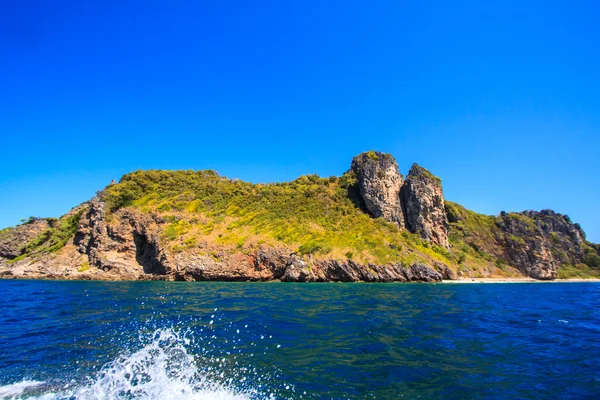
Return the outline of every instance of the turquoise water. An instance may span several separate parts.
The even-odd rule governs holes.
[[[91,282],[0,281],[0,398],[93,399],[97,398],[300,399],[422,398],[427,399],[526,399],[531,398],[596,399],[600,393],[600,283],[514,284],[305,284],[265,283]]]

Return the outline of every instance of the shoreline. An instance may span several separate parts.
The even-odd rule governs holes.
[[[600,282],[600,278],[568,278],[564,279],[544,280],[538,280],[530,278],[465,278],[467,279],[448,280],[444,280],[438,283],[451,284],[465,284],[488,283],[577,283],[596,282]]]
[[[233,280],[212,280],[190,281],[183,281],[164,279],[87,279],[63,279],[55,277],[9,276],[0,276],[0,280],[9,281],[17,280],[28,281],[44,281],[67,282],[153,282],[194,283],[204,283],[208,282],[223,283],[229,282],[234,283],[274,283],[272,282],[317,284],[324,283],[332,283],[349,284],[353,283],[386,284],[435,284],[439,283],[444,284],[474,284],[513,283],[596,283],[600,282],[600,278],[571,278],[548,280],[538,280],[531,278],[523,277],[509,278],[505,277],[489,278],[463,278],[452,280],[446,280],[426,282],[420,281],[405,282],[399,281],[379,282],[357,281],[350,282],[342,281],[324,281],[304,282],[300,281],[290,282],[284,282],[280,280]]]

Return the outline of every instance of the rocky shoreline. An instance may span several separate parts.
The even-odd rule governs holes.
[[[0,262],[0,278],[87,280],[156,280],[179,281],[264,281],[311,282],[437,282],[443,279],[456,279],[456,274],[450,267],[438,262],[433,268],[422,263],[407,265],[392,263],[386,265],[362,264],[352,260],[316,259],[311,256],[303,257],[288,248],[260,246],[257,251],[250,253],[233,252],[206,244],[200,251],[190,251],[173,254],[160,244],[161,221],[129,210],[121,210],[116,213],[119,224],[106,224],[105,204],[96,197],[89,203],[72,210],[70,214],[82,213],[77,232],[67,245],[55,254],[45,254],[11,262]],[[19,240],[23,240],[26,233],[20,231]],[[39,229],[31,229],[30,234],[35,235]]]

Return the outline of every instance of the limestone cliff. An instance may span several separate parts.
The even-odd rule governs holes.
[[[513,264],[526,275],[538,279],[553,279],[557,277],[558,266],[567,264],[576,265],[583,262],[586,256],[584,233],[578,225],[572,223],[568,217],[550,210],[544,210],[540,212],[528,211],[520,213],[502,213],[498,219],[497,224],[503,234],[500,240],[505,250],[503,257],[507,262]]]
[[[80,253],[88,255],[90,264],[104,271],[109,271],[117,274],[134,278],[141,273],[159,276],[174,272],[170,264],[171,262],[165,251],[160,245],[159,234],[160,230],[159,225],[152,215],[144,214],[125,209],[115,212],[112,219],[117,223],[109,224],[106,220],[106,204],[96,197],[90,201],[88,209],[80,219],[78,230],[74,238],[74,244]]]
[[[485,216],[471,212],[454,203],[445,203],[450,223],[450,231],[454,244],[465,243],[460,250],[463,259],[468,254],[484,255],[495,260],[495,267],[504,270],[512,266],[525,276],[545,280],[571,276],[582,277],[595,276],[600,265],[600,258],[597,246],[586,241],[584,232],[578,224],[572,223],[569,217],[550,210],[501,213],[497,216]]]
[[[351,169],[357,180],[360,193],[368,211],[375,217],[380,217],[412,232],[417,234],[426,241],[448,249],[449,245],[448,236],[448,224],[441,184],[441,180],[417,164],[413,165],[405,182],[398,168],[397,163],[391,155],[378,152],[366,152],[353,158]]]
[[[441,180],[433,175],[428,171],[415,163],[410,170],[405,183],[401,191],[401,195],[404,212],[406,216],[406,226],[409,231],[417,234],[425,240],[445,248],[449,248],[448,233],[448,222],[445,207],[444,199],[442,191]]]
[[[395,160],[391,155],[378,152],[369,152],[360,154],[354,158],[351,165],[351,169],[357,178],[360,192],[368,210],[375,217],[381,217],[388,221],[396,224],[403,229],[404,225],[404,218],[400,201],[400,191],[403,184],[403,178],[398,169],[398,166]]]

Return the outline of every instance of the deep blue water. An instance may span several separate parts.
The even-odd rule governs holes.
[[[196,398],[200,399],[329,398],[517,399],[542,398],[573,399],[600,399],[600,283],[508,284],[328,284],[0,281],[0,396],[59,398]]]

